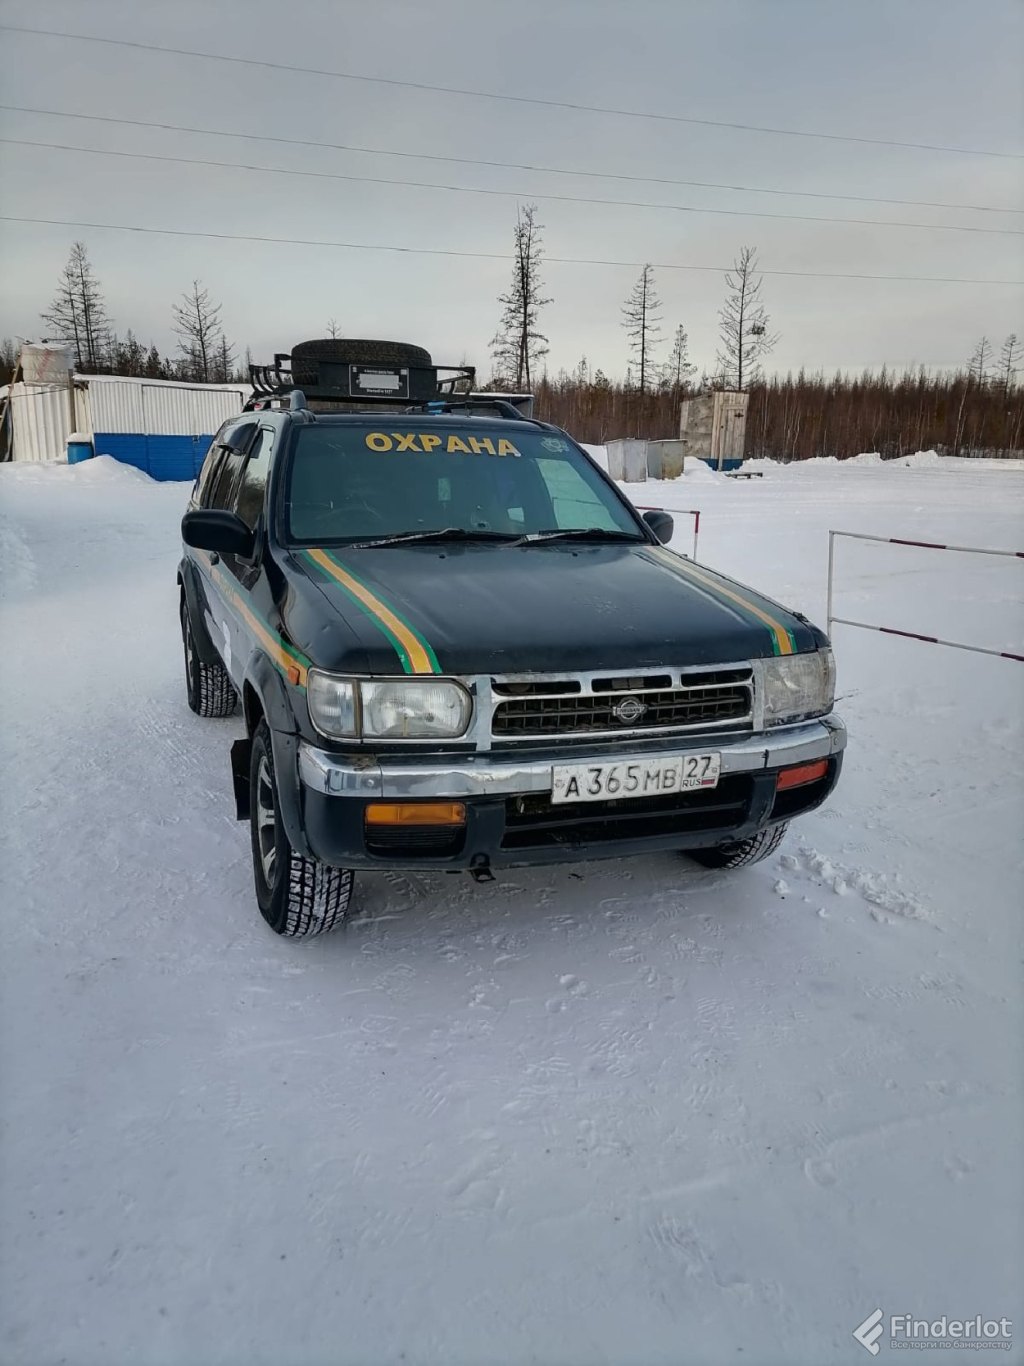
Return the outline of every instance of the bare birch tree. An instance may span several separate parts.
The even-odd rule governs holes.
[[[60,277],[56,293],[48,309],[41,314],[42,320],[54,329],[60,340],[69,342],[74,350],[75,364],[80,369],[94,372],[108,365],[110,345],[110,321],[98,282],[95,278],[85,245],[81,242],[75,242]]]
[[[1020,368],[1020,362],[1022,358],[1022,348],[1016,333],[1011,333],[1006,338],[1002,346],[998,362],[998,382],[1003,391],[1004,395],[1008,395],[1015,382],[1016,376]]]
[[[661,302],[655,291],[653,269],[650,264],[645,264],[623,308],[623,326],[627,335],[629,348],[637,364],[639,374],[637,387],[641,396],[646,392],[652,368],[651,353],[660,338],[660,314]]]
[[[491,343],[496,375],[519,389],[531,387],[533,366],[548,354],[548,337],[539,331],[539,311],[552,300],[543,296],[540,269],[542,254],[541,224],[536,221],[536,205],[527,205],[518,211],[514,237],[514,254],[512,282],[509,290],[497,299],[504,309],[497,332]]]
[[[227,383],[231,381],[236,358],[235,352],[226,337],[222,330],[215,346],[212,367],[212,374],[214,382],[221,383]]]
[[[184,378],[208,384],[215,374],[217,353],[224,335],[220,319],[221,305],[211,304],[208,291],[199,280],[194,280],[191,291],[182,295],[182,303],[173,305],[174,331],[179,335],[180,371]]]
[[[724,276],[728,292],[725,303],[719,313],[721,347],[717,354],[718,376],[727,388],[741,391],[761,378],[761,361],[777,344],[778,334],[769,333],[769,318],[761,299],[762,278],[757,271],[757,257],[755,248],[743,247],[731,271]]]
[[[982,387],[988,382],[993,357],[991,344],[987,336],[982,336],[978,342],[968,362],[968,376]]]
[[[669,359],[664,369],[663,380],[664,384],[678,394],[696,371],[696,365],[689,359],[688,335],[684,327],[680,323],[675,332]]]

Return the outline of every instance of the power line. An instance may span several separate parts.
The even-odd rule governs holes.
[[[136,225],[9,215],[0,215],[0,221],[38,225],[119,231],[166,236],[306,247],[370,251],[508,262],[508,253],[457,250],[282,237],[264,235],[221,233],[203,230],[185,230]],[[759,269],[759,273],[768,276],[873,281],[990,285],[1015,288],[1024,287],[1024,281],[950,277],[933,277],[860,273]],[[545,263],[640,269],[644,263],[661,270],[709,272],[722,275],[733,266],[621,261],[594,258],[564,257],[545,255]]]
[[[190,134],[221,137],[380,156],[546,173],[587,178],[721,190],[733,192],[941,209],[1014,214],[1021,214],[1024,210],[997,206],[785,189],[640,175],[582,170],[578,169],[378,148],[316,140],[190,126],[14,105],[0,104],[0,110]]]
[[[889,220],[874,220],[703,207],[644,201],[627,201],[543,192],[537,193],[493,188],[473,187],[346,173],[275,167],[209,159],[86,147],[43,141],[0,137],[0,144],[59,150],[100,156],[223,169],[238,169],[256,173],[422,189],[483,196],[656,210],[680,213],[906,229],[973,233],[989,235],[1024,235],[1024,230],[1018,229],[921,223]]]
[[[245,66],[443,94],[630,118],[728,129],[747,132],[938,152],[1016,159],[1024,158],[1024,153],[1018,153],[913,142],[758,125],[687,116],[586,105],[572,102],[416,82],[343,71],[306,67],[263,59],[166,46],[122,39],[2,23],[0,28],[13,32],[222,62]]]

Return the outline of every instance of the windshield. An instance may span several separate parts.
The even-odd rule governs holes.
[[[286,496],[285,535],[291,544],[325,544],[374,540],[411,533],[451,531],[484,539],[513,539],[542,532],[588,530],[643,538],[633,517],[611,491],[589,459],[564,437],[526,426],[523,432],[468,422],[418,426],[406,416],[393,423],[309,426],[296,431]]]

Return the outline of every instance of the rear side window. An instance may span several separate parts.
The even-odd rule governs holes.
[[[211,477],[208,495],[201,506],[218,509],[230,507],[235,484],[240,471],[244,463],[245,457],[232,450],[221,447],[222,457]]]
[[[238,491],[236,511],[247,526],[254,529],[262,512],[271,456],[276,433],[271,428],[261,428],[248,454],[242,473]]]
[[[202,507],[208,506],[208,497],[210,488],[224,449],[215,440],[211,445],[206,455],[195,484],[193,492],[193,500],[197,506]]]

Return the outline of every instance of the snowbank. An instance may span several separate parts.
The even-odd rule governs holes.
[[[131,483],[140,483],[150,486],[155,482],[146,472],[134,466],[126,464],[106,455],[98,455],[88,460],[67,468],[85,482],[101,483],[106,482],[118,484]]]
[[[4,480],[26,484],[57,479],[69,485],[117,485],[142,484],[151,488],[155,482],[146,472],[106,455],[99,455],[70,466],[65,459],[42,461],[9,462],[2,466]],[[181,490],[181,483],[168,486]]]
[[[809,458],[801,461],[783,462],[765,458],[748,459],[744,463],[743,468],[745,472],[765,474],[794,471],[811,468],[844,469],[872,469],[879,468],[932,469],[941,467],[995,466],[1017,469],[1021,467],[1021,462],[1013,461],[952,460],[939,456],[935,450],[927,450],[886,461],[879,452],[866,452],[841,460],[834,456]],[[706,462],[691,457],[685,461],[682,479],[687,481],[711,483],[722,481],[728,477],[714,470]],[[606,446],[584,444],[583,448],[597,464],[607,471],[608,467]]]
[[[905,468],[924,469],[947,465],[948,459],[940,456],[933,450],[926,450],[893,459],[884,459],[879,452],[865,452],[843,459],[834,456],[812,457],[799,461],[783,462],[765,458],[751,459],[744,462],[744,469],[750,471],[792,471],[808,468],[848,469],[853,468]],[[974,460],[956,463],[975,464]]]

